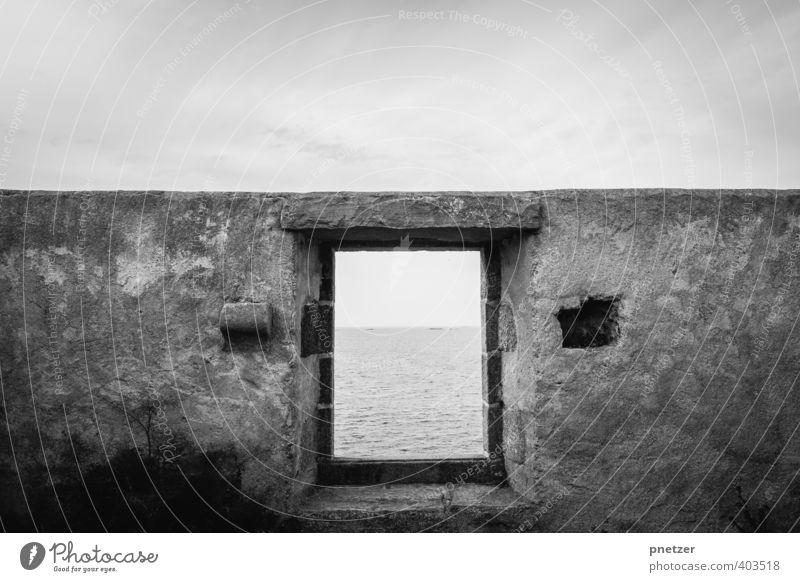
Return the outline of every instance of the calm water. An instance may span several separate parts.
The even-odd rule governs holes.
[[[361,458],[440,458],[483,455],[481,380],[481,352],[480,327],[438,329],[420,328],[337,328],[335,339],[334,455]]]

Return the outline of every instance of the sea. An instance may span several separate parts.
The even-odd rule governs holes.
[[[406,459],[457,458],[477,456],[484,454],[482,413],[481,332],[480,327],[428,328],[418,327],[396,328],[353,328],[337,327],[335,331],[334,364],[334,457],[369,459]]]

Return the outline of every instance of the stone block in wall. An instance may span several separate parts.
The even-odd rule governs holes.
[[[524,464],[526,459],[526,429],[524,417],[520,410],[511,407],[505,414],[505,432],[504,436],[505,452],[505,457],[509,460],[520,464]]]
[[[527,193],[441,193],[437,194],[415,193],[354,193],[341,192],[325,194],[316,193],[293,195],[284,205],[281,216],[281,226],[288,230],[348,229],[356,227],[401,229],[418,228],[478,228],[535,230],[541,226],[541,207],[537,196]]]
[[[516,349],[517,341],[515,316],[511,305],[506,302],[501,302],[499,309],[499,313],[498,330],[499,334],[498,341],[498,349],[502,351],[513,351]]]
[[[304,304],[301,322],[301,357],[317,354],[324,354],[333,352],[333,305],[315,302]]]
[[[272,313],[271,306],[267,303],[261,302],[255,303],[244,302],[240,303],[225,303],[220,311],[219,324],[220,329],[224,335],[238,334],[257,335],[263,337],[269,337],[272,325]]]
[[[497,402],[502,400],[502,388],[503,384],[502,363],[502,354],[497,351],[484,355],[486,370],[487,395],[486,396],[488,402]]]

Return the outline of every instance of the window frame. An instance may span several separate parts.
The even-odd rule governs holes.
[[[498,484],[506,480],[503,440],[502,359],[498,343],[499,312],[501,291],[501,270],[499,240],[491,236],[464,238],[464,232],[453,233],[449,230],[417,233],[392,229],[380,229],[365,233],[354,232],[339,233],[330,240],[316,240],[320,269],[318,303],[314,308],[317,323],[321,319],[331,341],[329,346],[319,352],[318,380],[319,393],[316,418],[317,484],[330,486],[412,482],[417,483],[437,483],[460,482]],[[410,250],[465,251],[480,251],[481,274],[482,380],[484,456],[450,459],[421,459],[373,460],[333,456],[335,335],[334,325],[335,294],[334,283],[335,253],[341,251],[393,251],[403,236],[409,236],[412,243]],[[304,338],[313,338],[314,333],[303,333]]]

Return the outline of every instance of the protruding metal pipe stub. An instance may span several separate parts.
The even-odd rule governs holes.
[[[271,306],[267,303],[251,303],[227,303],[223,305],[220,314],[219,323],[220,331],[227,336],[238,334],[256,335],[269,337],[271,330]]]

